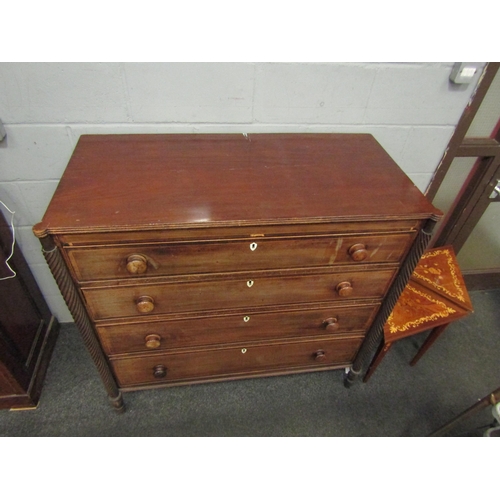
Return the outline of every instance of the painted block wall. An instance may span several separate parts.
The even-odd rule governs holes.
[[[480,76],[480,70],[471,84],[460,87],[449,82],[452,62],[424,63],[0,63],[0,114],[7,136],[0,144],[0,197],[15,213],[17,240],[53,312],[61,322],[73,321],[41,254],[39,243],[30,228],[41,219],[80,135],[91,133],[229,133],[316,132],[371,133],[421,190],[425,190]]]

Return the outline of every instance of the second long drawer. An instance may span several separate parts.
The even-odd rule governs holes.
[[[214,310],[220,311],[264,306],[290,304],[301,304],[369,298],[382,298],[395,272],[394,268],[362,271],[327,272],[323,274],[263,276],[256,277],[244,276],[196,281],[190,281],[156,284],[139,284],[126,286],[83,288],[83,294],[94,319],[99,320],[155,315]]]

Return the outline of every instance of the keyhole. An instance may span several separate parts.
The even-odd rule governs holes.
[[[248,351],[246,350],[248,349],[244,348],[240,350],[242,351],[241,352],[244,354]]]
[[[246,316],[243,318],[244,322],[248,322],[250,319],[250,317],[248,316]]]
[[[254,281],[252,280],[248,280],[247,282],[247,286],[250,287],[252,287],[254,283]]]
[[[255,251],[257,247],[257,243],[253,242],[250,245],[250,247],[251,251]]]

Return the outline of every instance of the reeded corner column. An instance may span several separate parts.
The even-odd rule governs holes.
[[[36,225],[33,229],[34,234],[39,238],[44,256],[64,299],[81,334],[85,345],[89,352],[96,366],[109,397],[111,403],[115,410],[121,413],[125,410],[122,395],[119,389],[109,366],[101,349],[90,320],[59,249],[51,236],[44,229]]]
[[[344,385],[348,388],[367,370],[374,355],[383,339],[383,329],[386,322],[411,276],[422,255],[426,249],[429,243],[436,223],[438,219],[428,219],[421,229],[397,276],[388,292],[379,312],[368,332],[360,349],[350,368],[345,370],[344,379]]]

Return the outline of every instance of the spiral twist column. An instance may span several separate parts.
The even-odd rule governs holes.
[[[416,239],[386,297],[377,316],[369,330],[361,347],[351,367],[344,376],[344,385],[349,388],[356,380],[361,375],[366,371],[375,352],[383,339],[383,328],[421,257],[429,244],[436,221],[429,219],[417,235]]]
[[[40,239],[44,256],[66,303],[81,334],[85,345],[89,352],[98,370],[98,372],[103,382],[111,403],[115,410],[122,413],[125,409],[122,396],[105,358],[102,352],[92,326],[77,290],[73,282],[59,249],[50,236],[42,236]]]

